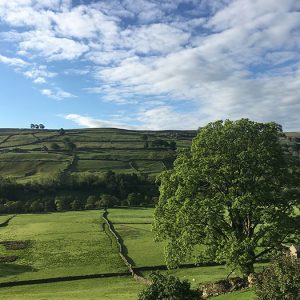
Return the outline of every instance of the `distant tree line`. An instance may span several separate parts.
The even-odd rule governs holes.
[[[33,129],[45,129],[45,125],[43,124],[35,124],[31,123],[30,128]]]
[[[105,207],[122,206],[151,206],[158,201],[158,188],[154,180],[144,176],[133,174],[119,174],[109,171],[102,176],[91,173],[86,173],[74,174],[67,172],[59,172],[53,176],[42,179],[39,181],[29,182],[24,184],[18,183],[14,179],[0,177],[0,213],[16,213],[45,212],[74,210],[97,209]]]

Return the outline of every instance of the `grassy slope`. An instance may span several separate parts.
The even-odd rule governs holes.
[[[1,274],[0,281],[10,281],[76,275],[81,275],[97,273],[106,273],[127,271],[123,263],[118,255],[115,243],[111,244],[111,241],[106,234],[102,231],[100,215],[100,211],[86,211],[82,212],[73,212],[42,214],[35,214],[19,215],[12,219],[9,226],[0,229],[0,237],[2,241],[9,240],[30,240],[30,245],[27,249],[21,250],[6,250],[4,245],[0,245],[0,255],[16,255],[20,257],[15,263],[5,264],[0,264],[0,270]]]
[[[59,135],[58,130],[48,130],[44,131],[32,130],[24,130],[0,129],[0,174],[6,176],[12,176],[23,182],[27,180],[36,179],[42,176],[46,176],[59,170],[64,170],[68,166],[73,155],[65,149],[64,142],[65,137],[77,145],[76,153],[79,159],[74,171],[81,172],[89,171],[101,173],[110,170],[122,173],[146,173],[155,175],[165,169],[163,160],[176,152],[169,149],[144,149],[144,142],[141,136],[146,133],[148,137],[149,145],[154,139],[175,140],[179,147],[189,147],[193,133],[189,132],[154,132],[130,131],[115,129],[96,129],[66,130],[64,135]],[[56,151],[52,151],[50,147],[51,143],[57,143],[61,148]],[[51,150],[41,150],[45,147]]]

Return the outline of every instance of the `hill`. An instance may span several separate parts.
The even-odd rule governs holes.
[[[88,209],[95,209],[105,206],[111,207],[116,205],[127,206],[151,206],[155,204],[159,196],[158,185],[155,180],[158,174],[165,170],[172,168],[178,149],[189,148],[196,131],[137,131],[108,128],[102,129],[50,130],[20,129],[0,129],[0,184],[0,213],[43,212]],[[300,133],[288,133],[281,140],[284,151],[295,156],[299,156],[300,144]]]
[[[176,156],[176,148],[186,148],[190,147],[192,139],[196,135],[197,131],[178,131],[174,130],[160,131],[138,131],[109,128],[96,129],[56,130],[16,129],[0,129],[0,175],[9,176],[23,182],[49,175],[59,171],[68,171],[77,173],[84,172],[91,172],[100,174],[110,170],[119,173],[127,173],[146,174],[155,176],[165,169],[170,169]],[[300,133],[290,132],[282,141],[285,151],[299,156],[300,142]]]
[[[0,129],[0,175],[5,176],[10,176],[22,182],[42,177],[60,171],[102,173],[111,170],[117,173],[131,173],[155,175],[166,169],[171,168],[176,155],[175,148],[186,148],[190,146],[192,138],[196,135],[196,131],[137,131],[107,128],[103,129],[50,130],[18,129]]]

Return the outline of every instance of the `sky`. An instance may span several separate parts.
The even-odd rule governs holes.
[[[260,122],[277,122],[283,126],[284,131],[300,131],[300,0],[101,0],[0,0],[0,127],[11,127],[28,128],[31,123],[43,123],[48,128],[116,127],[120,128],[157,130],[172,129],[196,129],[216,120],[248,118]]]

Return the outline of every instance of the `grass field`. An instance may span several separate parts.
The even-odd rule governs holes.
[[[214,297],[211,299],[218,300],[254,300],[255,298],[254,290],[252,289],[245,289],[245,290],[234,292],[223,295],[217,296],[218,297]]]
[[[153,208],[145,208],[119,209],[115,208],[109,210],[109,218],[111,222],[116,223],[123,223],[121,224],[128,223],[146,223],[151,224],[153,220],[153,216],[154,210]]]
[[[16,250],[7,250],[4,244],[0,244],[0,257],[14,255],[19,257],[16,262],[0,264],[0,282],[26,280],[88,274],[122,272],[127,271],[117,252],[115,241],[102,230],[101,211],[82,211],[59,213],[18,215],[12,219],[7,227],[0,228],[0,241],[29,241],[27,248]],[[74,281],[23,286],[0,289],[0,299],[124,299],[136,299],[138,293],[144,286],[136,282],[130,277],[115,277],[113,278],[90,279]],[[151,230],[151,224],[153,216],[153,209],[137,208],[135,209],[110,209],[108,216],[113,223],[115,228],[123,239],[129,255],[134,261],[136,266],[151,266],[164,264],[163,244],[154,242]],[[159,271],[162,273],[176,276],[190,281],[192,288],[198,288],[200,284],[225,278],[230,271],[224,266],[212,266]],[[215,299],[253,299],[253,291],[242,291],[214,298]],[[9,216],[1,215],[0,222],[5,221]],[[143,276],[148,277],[151,271],[144,271]]]
[[[83,212],[73,212],[42,214],[36,214],[18,215],[12,219],[7,227],[0,228],[0,235],[1,241],[29,241],[28,245],[25,249],[15,250],[7,250],[4,244],[0,245],[0,256],[6,256],[15,255],[19,257],[15,262],[2,264],[0,266],[0,282],[9,281],[24,280],[88,274],[119,272],[127,271],[117,252],[116,244],[102,231],[102,223],[100,211],[85,211]]]
[[[113,278],[107,278],[83,280],[68,282],[52,283],[27,286],[23,286],[7,288],[0,288],[0,298],[3,300],[48,300],[71,300],[76,299],[81,300],[85,299],[92,300],[133,300],[137,299],[137,295],[144,286],[138,283],[130,277],[117,277]]]

